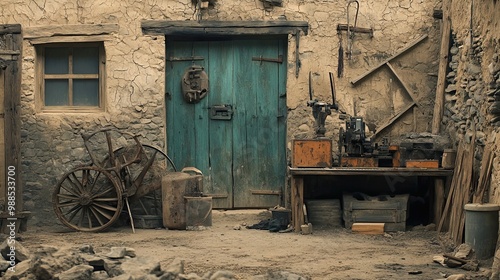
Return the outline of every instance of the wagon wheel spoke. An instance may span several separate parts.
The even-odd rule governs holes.
[[[95,219],[96,219],[101,226],[105,224],[104,223],[96,210],[91,206],[90,208],[89,206],[90,211]]]
[[[54,210],[59,220],[65,225],[73,229],[81,231],[99,231],[107,228],[118,219],[123,205],[122,190],[120,185],[115,176],[106,171],[94,166],[83,166],[75,169],[65,174],[61,179],[54,190],[53,197]]]
[[[68,220],[70,223],[73,219],[78,213],[82,207],[81,205],[76,205],[76,206],[72,208],[67,212],[66,211],[66,215],[71,214],[68,219]]]
[[[141,161],[137,163],[130,165],[129,168],[131,171],[129,174],[131,183],[136,189],[135,193],[131,194],[130,199],[131,207],[136,210],[133,212],[137,214],[154,215],[158,215],[162,213],[161,206],[161,195],[156,194],[161,190],[161,178],[169,172],[177,171],[170,158],[157,147],[142,144]]]

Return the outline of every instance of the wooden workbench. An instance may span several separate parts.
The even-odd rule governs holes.
[[[446,169],[400,168],[387,167],[367,168],[337,167],[332,168],[289,168],[289,173],[291,176],[291,198],[292,224],[296,232],[300,231],[300,225],[304,224],[304,215],[303,211],[304,195],[304,177],[309,176],[370,176],[413,177],[433,177],[435,181],[435,196],[436,196],[434,208],[435,210],[435,221],[439,221],[442,213],[444,198],[444,187],[447,180],[451,179],[454,170]]]

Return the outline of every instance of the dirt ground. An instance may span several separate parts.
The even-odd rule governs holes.
[[[33,249],[40,245],[50,245],[60,247],[77,247],[88,244],[93,245],[95,252],[103,252],[114,246],[134,247],[138,256],[150,257],[161,262],[162,268],[177,258],[185,259],[185,273],[193,272],[202,275],[207,271],[228,270],[234,272],[239,279],[250,279],[255,275],[265,274],[269,271],[288,271],[310,279],[441,279],[448,275],[465,273],[471,279],[486,279],[492,261],[481,263],[481,269],[477,272],[470,272],[457,268],[453,269],[444,267],[432,261],[433,256],[441,254],[447,251],[436,231],[413,230],[382,235],[368,235],[354,234],[343,228],[323,229],[315,227],[312,235],[302,235],[298,233],[272,233],[266,230],[247,229],[243,226],[238,230],[238,226],[255,224],[270,217],[270,212],[265,210],[237,210],[225,211],[213,210],[213,226],[204,230],[188,231],[157,229],[137,229],[135,234],[127,227],[114,228],[105,232],[97,233],[88,233],[74,232],[64,227],[39,228],[33,227],[21,235],[23,245],[29,249]]]

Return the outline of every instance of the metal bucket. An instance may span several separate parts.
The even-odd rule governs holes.
[[[499,225],[499,214],[500,206],[496,204],[467,204],[464,206],[465,212],[465,243],[469,244],[474,249],[477,259],[482,260],[490,258],[494,256],[495,252],[498,235]]]

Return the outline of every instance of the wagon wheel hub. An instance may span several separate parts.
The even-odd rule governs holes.
[[[87,206],[91,204],[92,204],[93,201],[89,194],[84,194],[80,197],[79,201],[80,205]]]

